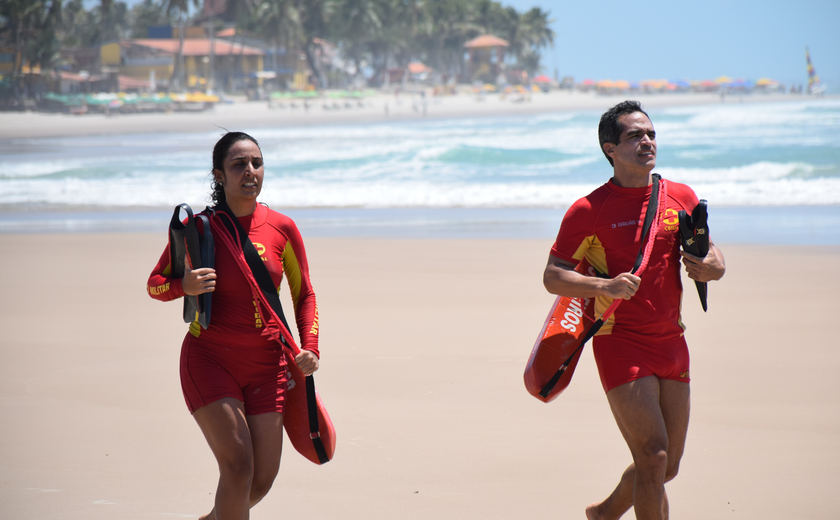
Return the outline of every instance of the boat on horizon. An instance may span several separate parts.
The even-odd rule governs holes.
[[[813,95],[820,95],[824,93],[829,85],[825,84],[822,84],[813,67],[810,56],[808,47],[806,45],[806,60],[808,76],[808,85],[806,93]]]

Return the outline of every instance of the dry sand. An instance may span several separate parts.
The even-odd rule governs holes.
[[[608,494],[630,457],[611,416],[588,348],[568,390],[548,406],[527,395],[522,382],[523,367],[552,300],[540,284],[550,242],[533,240],[371,240],[320,238],[306,241],[321,313],[323,361],[316,380],[339,433],[336,459],[321,468],[309,463],[287,446],[275,488],[252,512],[252,518],[421,519],[582,519],[585,505]],[[194,518],[211,508],[217,475],[214,459],[183,403],[178,378],[179,346],[186,327],[180,320],[180,304],[152,301],[144,292],[146,278],[166,242],[164,231],[158,234],[0,235],[0,518],[17,520]],[[693,355],[693,416],[681,475],[668,486],[674,519],[835,519],[838,513],[831,497],[840,485],[840,418],[838,411],[840,356],[835,332],[840,284],[832,273],[840,263],[840,247],[751,247],[722,244],[729,265],[725,279],[710,286],[710,310],[703,315],[692,287],[686,293],[684,314]]]
[[[601,112],[627,98],[639,99],[647,109],[677,106],[720,104],[722,99],[716,94],[668,94],[611,96],[563,91],[555,91],[548,94],[532,93],[528,101],[514,102],[512,97],[501,99],[498,95],[478,96],[464,94],[447,97],[425,97],[425,115],[420,95],[403,93],[398,97],[382,94],[365,100],[365,106],[324,110],[324,104],[332,104],[335,100],[313,100],[306,112],[302,106],[292,109],[286,101],[283,108],[269,108],[268,102],[242,102],[231,104],[219,104],[212,110],[196,113],[142,114],[109,116],[101,115],[74,116],[65,114],[0,112],[0,139],[101,135],[108,134],[200,132],[216,132],[220,129],[250,131],[258,128],[416,120],[443,118],[538,114],[575,110],[593,110]],[[768,95],[756,94],[748,96],[726,96],[725,103],[758,103],[802,101],[802,95]],[[837,95],[825,98],[837,99]]]

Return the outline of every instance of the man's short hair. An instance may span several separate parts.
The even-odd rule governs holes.
[[[640,102],[633,100],[626,100],[614,106],[602,115],[600,121],[598,130],[599,142],[601,150],[611,165],[614,165],[612,158],[608,156],[603,147],[605,143],[619,144],[621,135],[623,129],[618,121],[620,117],[631,113],[640,112],[649,118],[648,114],[643,110]]]

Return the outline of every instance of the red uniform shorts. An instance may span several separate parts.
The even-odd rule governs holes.
[[[280,345],[261,348],[249,348],[224,346],[200,340],[188,333],[182,345],[180,366],[181,384],[186,403],[191,413],[204,406],[226,397],[233,397],[243,402],[246,415],[254,415],[273,412],[283,413],[287,380],[285,351]]]
[[[593,350],[601,381],[605,392],[624,384],[644,377],[653,375],[661,379],[667,379],[688,383],[690,379],[689,368],[689,354],[686,342],[683,336],[661,343],[638,343],[626,338],[617,338],[611,335],[595,336],[593,343]]]

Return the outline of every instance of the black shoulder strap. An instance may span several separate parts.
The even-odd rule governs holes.
[[[272,308],[288,331],[291,332],[283,312],[280,299],[269,272],[253,244],[239,222],[224,202],[223,202],[216,208],[226,213],[230,218],[221,218],[223,224],[234,237],[238,231],[239,241],[242,246],[246,262],[251,270],[264,298]],[[313,375],[305,376],[305,381],[307,400],[307,407],[310,431],[310,437],[319,460],[323,464],[329,461],[323,442],[320,437],[320,428],[318,414],[317,401]],[[286,345],[286,339],[281,335],[281,341]]]
[[[222,218],[221,221],[233,237],[238,236],[247,263],[251,270],[264,298],[272,308],[288,331],[291,332],[283,311],[279,296],[268,271],[255,247],[237,219],[226,204],[222,202],[217,209],[226,213],[230,218]],[[285,338],[281,336],[281,341],[286,344]]]
[[[637,258],[632,271],[634,274],[640,267],[644,257],[644,252],[647,242],[646,238],[650,230],[654,218],[658,210],[659,200],[659,186],[661,179],[659,174],[654,173],[652,176],[653,181],[651,194],[649,199],[647,208],[645,214],[642,231],[640,249],[637,255]]]

